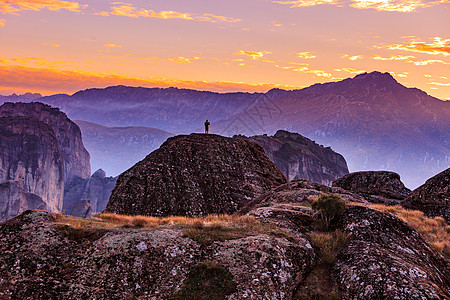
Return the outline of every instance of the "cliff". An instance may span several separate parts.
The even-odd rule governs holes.
[[[296,133],[292,133],[284,130],[278,130],[274,136],[260,135],[250,137],[249,140],[261,145],[267,155],[285,175],[288,180],[303,179],[322,184],[331,186],[332,181],[348,173],[347,164],[343,156],[335,152],[328,147],[324,147]]]
[[[63,204],[64,174],[63,161],[56,136],[52,127],[45,123],[36,119],[28,117],[0,117],[0,222],[18,215],[28,209],[44,209],[55,212],[61,211]]]
[[[118,213],[135,215],[139,214],[160,216],[175,215],[203,215],[213,213],[233,213],[257,195],[264,193],[275,186],[286,182],[284,175],[266,155],[260,146],[252,142],[241,139],[229,138],[216,135],[192,134],[187,136],[183,135],[170,138],[158,149],[151,153],[143,160],[119,176],[105,211]]]
[[[64,181],[66,185],[76,178],[88,178],[90,175],[90,159],[89,154],[85,148],[82,141],[81,132],[78,126],[73,122],[60,110],[38,102],[31,103],[6,103],[0,106],[0,116],[25,116],[35,118],[49,125],[54,131],[63,160],[64,166]]]

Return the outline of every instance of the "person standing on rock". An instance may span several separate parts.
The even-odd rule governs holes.
[[[209,129],[210,123],[207,119],[204,124],[205,126],[205,134],[209,134]]]

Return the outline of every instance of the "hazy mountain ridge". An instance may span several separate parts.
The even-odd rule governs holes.
[[[123,172],[139,161],[143,159],[151,152],[156,149],[169,137],[174,134],[158,129],[147,127],[108,127],[90,122],[76,120],[75,123],[80,127],[82,134],[83,142],[91,157],[91,167],[93,171],[102,168],[109,176],[116,176]]]
[[[211,132],[231,136],[235,134],[254,135],[266,133],[273,134],[280,129],[297,132],[321,144],[328,145],[346,158],[350,171],[365,170],[389,170],[399,173],[408,187],[413,188],[423,183],[426,179],[450,166],[450,103],[430,96],[421,90],[402,86],[388,73],[373,72],[359,75],[342,81],[314,85],[304,89],[291,91],[273,89],[266,93],[218,93],[172,88],[138,88],[119,86],[81,91],[71,96],[59,95],[44,97],[38,100],[61,108],[70,118],[89,121],[109,126],[144,126],[155,127],[175,133],[201,131],[205,118],[211,121]]]

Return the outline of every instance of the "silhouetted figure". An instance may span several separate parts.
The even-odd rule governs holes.
[[[205,126],[205,134],[209,134],[209,129],[210,123],[207,119],[204,124]]]

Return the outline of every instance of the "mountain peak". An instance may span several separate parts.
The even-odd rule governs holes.
[[[378,71],[374,71],[372,72],[359,74],[354,77],[353,79],[360,80],[366,80],[389,81],[393,81],[396,83],[398,83],[395,79],[391,74],[387,72],[383,73]]]

